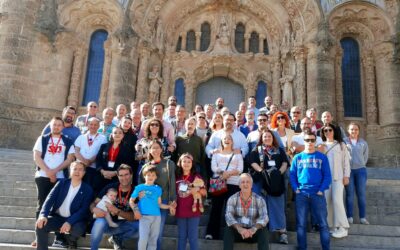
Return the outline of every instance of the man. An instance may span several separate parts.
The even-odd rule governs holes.
[[[237,110],[239,111],[236,111],[235,115],[236,123],[235,121],[235,126],[238,130],[240,127],[240,126],[244,125],[246,123],[245,120],[245,113],[241,112],[243,111]]]
[[[311,213],[315,215],[316,222],[319,225],[321,246],[323,250],[328,250],[330,245],[330,239],[329,230],[327,222],[327,210],[326,201],[324,195],[324,191],[329,188],[331,181],[331,175],[328,158],[322,153],[315,150],[316,135],[312,132],[310,128],[303,130],[304,135],[305,147],[304,151],[294,157],[290,170],[290,182],[293,189],[296,193],[296,221],[297,241],[298,249],[303,250],[307,249],[307,238],[306,233],[308,213],[311,207]]]
[[[170,96],[168,99],[168,106],[173,105],[177,106],[177,100],[176,96]]]
[[[123,249],[125,241],[137,237],[138,227],[138,222],[134,220],[134,214],[129,204],[129,200],[134,189],[134,185],[132,183],[132,178],[133,176],[131,167],[127,165],[123,164],[118,168],[117,173],[119,182],[113,183],[103,188],[103,189],[97,196],[94,202],[90,206],[91,212],[96,215],[96,218],[91,231],[91,250],[97,250],[103,237],[103,234],[111,235],[114,246],[114,249]],[[105,212],[98,208],[95,207],[109,188],[113,188],[118,191],[118,195],[114,205],[111,204],[107,205],[107,209],[111,214],[114,222],[118,224],[118,227],[114,228],[109,226],[105,218]]]
[[[255,96],[250,96],[248,99],[248,106],[247,110],[250,110],[254,112],[255,118],[257,118],[259,114],[259,110],[260,109],[256,108],[256,100]]]
[[[335,135],[340,135],[343,139],[343,141],[346,137],[346,134],[344,129],[333,121],[333,117],[332,114],[328,111],[324,111],[321,116],[321,120],[324,126],[329,125],[327,124],[332,124],[336,126],[336,130],[334,131]],[[317,136],[321,136],[321,130],[320,128],[317,132]]]
[[[273,101],[272,97],[270,96],[266,96],[264,100],[265,107],[264,107],[259,110],[261,114],[262,113],[266,113],[270,111],[270,106],[272,105]]]
[[[100,124],[98,131],[100,133],[106,137],[107,141],[111,140],[110,139],[110,136],[112,132],[112,130],[116,125],[112,122],[113,120],[114,114],[114,110],[111,108],[109,107],[104,109],[102,114],[103,120]]]
[[[311,108],[306,111],[306,117],[308,117],[311,121],[311,127],[310,127],[313,133],[316,133],[323,125],[318,121],[317,120],[317,110],[315,108]]]
[[[37,189],[38,197],[36,216],[37,219],[44,203],[46,198],[58,179],[62,179],[68,176],[67,168],[74,159],[74,155],[75,151],[73,145],[73,141],[62,134],[64,127],[64,121],[59,117],[54,117],[50,122],[50,134],[46,134],[39,137],[36,142],[33,149],[34,153],[34,161],[37,167],[37,170],[35,174],[35,181]],[[55,246],[61,246],[65,245],[63,238],[58,235],[53,244]],[[32,242],[32,246],[36,246],[36,242]]]
[[[210,123],[212,120],[212,119],[214,112],[214,108],[212,104],[206,104],[204,107],[204,108],[206,115],[206,119],[208,123],[209,125]]]
[[[249,147],[249,151],[251,152],[259,141],[260,135],[261,133],[267,129],[268,129],[268,115],[265,113],[260,113],[257,119],[258,129],[249,133],[247,137],[247,142]],[[285,147],[277,131],[271,131],[274,133],[274,137],[276,138],[278,142],[280,147],[284,149]]]
[[[295,106],[291,108],[290,115],[291,118],[290,123],[290,128],[296,132],[294,133],[300,133],[302,132],[300,124],[301,122],[301,109],[299,106]]]
[[[247,109],[246,103],[245,102],[241,102],[239,105],[239,111],[242,111],[244,115],[246,113]]]
[[[108,143],[106,137],[98,132],[99,126],[100,126],[100,122],[97,118],[93,117],[89,119],[88,124],[89,131],[86,134],[79,136],[75,142],[75,155],[78,160],[83,163],[86,168],[85,181],[87,183],[92,187],[93,187],[96,176],[98,172],[96,170],[96,158],[102,144]]]
[[[140,105],[139,106],[139,102],[135,101],[132,101],[130,104],[130,109],[131,113],[134,109],[139,109]]]
[[[113,119],[113,123],[117,126],[119,125],[121,120],[127,113],[127,109],[125,105],[123,104],[119,104],[118,106],[117,104],[116,111],[116,115]]]
[[[140,132],[140,129],[142,124],[141,117],[141,113],[139,109],[137,108],[138,109],[133,109],[130,114],[130,116],[132,120],[132,129],[135,135],[138,136]]]
[[[167,112],[164,114],[163,119],[168,122],[172,124],[172,123],[176,121],[177,117],[176,116],[176,110],[177,108],[175,104],[172,104],[167,107]]]
[[[218,97],[216,100],[215,105],[216,106],[215,111],[217,112],[221,110],[224,106],[224,99],[222,97]]]
[[[93,197],[93,192],[90,186],[82,181],[85,173],[85,168],[83,164],[79,162],[72,162],[70,169],[70,179],[64,179],[59,181],[51,191],[40,212],[40,215],[36,223],[36,227],[37,249],[42,250],[48,250],[48,233],[54,231],[65,234],[68,242],[68,249],[77,249],[77,239],[85,233],[90,203]]]
[[[145,102],[140,105],[141,117],[142,122],[150,118],[151,118],[150,110],[150,106],[149,103]]]
[[[269,249],[268,232],[266,226],[269,220],[265,200],[260,196],[252,192],[253,179],[247,172],[240,175],[239,186],[241,191],[231,196],[227,201],[225,218],[228,227],[225,228],[224,239],[224,250],[230,250],[234,249],[234,241],[243,241],[252,243],[257,242],[258,248],[260,250],[264,250]]]
[[[68,138],[74,142],[79,135],[81,135],[81,131],[75,126],[74,126],[73,122],[75,118],[76,114],[76,110],[74,107],[70,106],[66,106],[63,110],[62,115],[62,119],[63,123],[64,123],[62,132],[64,136]],[[42,132],[42,135],[49,134],[51,130],[50,125],[50,123],[45,126],[45,127]]]
[[[97,103],[92,101],[87,104],[87,114],[79,116],[76,120],[75,125],[75,126],[79,128],[81,132],[81,134],[85,134],[87,132],[88,128],[88,120],[92,117],[96,117],[97,111],[98,111],[98,107]]]
[[[164,132],[163,130],[164,135],[167,139],[168,143],[168,151],[173,152],[175,148],[175,138],[174,127],[168,122],[163,120],[162,118],[164,110],[164,106],[161,102],[157,102],[152,104],[152,110],[154,117],[162,121]],[[148,121],[148,120],[142,122],[142,124],[138,139],[139,139],[143,138],[144,134],[144,130]]]
[[[293,154],[302,152],[305,148],[304,137],[304,132],[301,133],[293,136],[292,139],[292,144],[290,149]],[[306,117],[301,120],[301,130],[303,131],[307,128],[311,129],[311,124],[312,126],[311,120],[307,117]],[[316,143],[314,144],[320,152],[325,152],[325,147],[321,138],[322,137],[316,136]]]
[[[185,126],[186,111],[184,107],[180,105],[179,104],[176,108],[177,116],[175,121],[171,122],[171,124],[174,128],[174,132],[176,136],[180,136],[185,134],[186,133]]]
[[[249,109],[246,112],[246,120],[247,122],[243,125],[239,127],[240,132],[242,132],[246,138],[248,138],[247,137],[249,133],[258,129],[258,125],[255,122],[255,114],[253,110]]]
[[[246,139],[242,133],[234,128],[235,118],[233,114],[228,114],[223,117],[224,128],[212,134],[208,144],[207,143],[206,150],[207,156],[211,159],[213,154],[218,152],[220,150],[221,142],[222,137],[226,134],[231,134],[233,141],[233,145],[235,153],[241,153],[244,158],[249,151],[248,145]]]
[[[230,111],[228,107],[223,107],[220,111],[221,115],[223,116],[231,113],[230,112]]]

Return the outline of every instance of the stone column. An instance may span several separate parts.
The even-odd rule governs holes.
[[[366,96],[365,100],[366,106],[367,121],[368,125],[374,125],[378,124],[378,110],[377,105],[376,94],[375,75],[374,60],[372,51],[365,51],[362,55],[362,61],[364,76],[364,84],[366,92]]]
[[[85,48],[79,48],[74,52],[73,57],[74,57],[73,62],[71,77],[71,80],[69,88],[69,92],[67,100],[68,105],[78,108],[76,107],[80,106],[79,104],[79,99],[82,81],[83,71],[83,66],[85,58],[85,52]]]
[[[196,51],[200,51],[200,47],[201,39],[200,41],[201,37],[201,32],[197,32],[195,33],[196,39]]]
[[[309,44],[307,48],[307,70],[306,68],[307,75],[306,73],[307,79],[306,90],[307,94],[306,107],[315,107],[314,105],[317,103],[316,94],[317,69],[318,68],[317,53],[315,44]]]
[[[182,51],[186,51],[186,40],[187,34],[186,32],[182,32],[181,35],[182,40],[181,38],[182,44],[181,49]]]
[[[335,76],[336,81],[335,85],[336,97],[336,106],[337,110],[336,114],[335,119],[337,122],[342,123],[344,122],[344,105],[343,92],[342,71],[342,63],[343,51],[341,47],[342,46],[337,46],[336,49],[335,67],[335,71],[336,77]]]
[[[148,77],[148,73],[149,69],[148,64],[149,63],[150,51],[147,47],[143,47],[140,52],[139,67],[138,72],[137,83],[136,100],[141,103],[145,101],[148,95],[148,83],[149,85]]]
[[[168,55],[166,55],[163,60],[162,65],[162,77],[164,81],[163,84],[160,96],[160,101],[164,103],[167,103],[169,95],[170,95],[169,91],[171,84],[171,63],[170,56]]]
[[[305,48],[301,47],[297,47],[294,51],[296,70],[296,75],[294,83],[294,89],[295,97],[294,104],[298,106],[301,106],[303,111],[305,111],[307,104],[307,98],[306,91],[307,87],[306,80],[306,52]]]
[[[280,58],[276,58],[274,63],[273,64],[273,73],[272,90],[273,94],[272,92],[273,103],[279,105],[281,102],[281,90],[279,81],[282,76],[282,65],[279,59]]]
[[[189,113],[194,109],[195,101],[194,91],[195,81],[192,77],[188,77],[190,78],[184,79],[185,91],[185,104],[186,112]]]
[[[251,35],[247,33],[244,35],[245,43],[245,53],[248,53],[249,51],[249,40],[251,36]]]
[[[259,37],[259,53],[262,53],[263,55],[264,51],[264,39],[266,38],[265,35],[260,34]]]
[[[102,79],[100,96],[99,101],[99,109],[97,110],[102,110],[107,107],[107,94],[109,89],[110,77],[110,73],[112,60],[111,45],[111,39],[109,38],[104,44],[104,62]]]

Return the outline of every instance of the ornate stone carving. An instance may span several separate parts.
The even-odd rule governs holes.
[[[147,94],[146,94],[148,89],[147,85],[147,75],[148,65],[150,54],[150,52],[148,48],[142,48],[140,52],[139,67],[138,71],[137,84],[136,100],[139,102],[143,102],[147,99]]]
[[[151,72],[149,72],[149,76],[148,77],[150,81],[149,86],[149,94],[148,101],[151,103],[158,102],[160,99],[160,92],[163,83],[163,79],[161,78],[158,65],[154,65]]]
[[[219,26],[218,32],[213,50],[212,49],[211,54],[228,54],[233,53],[231,46],[231,27],[228,22],[227,17],[226,15],[222,15]]]
[[[280,86],[282,93],[282,102],[284,101],[288,102],[289,106],[292,107],[293,105],[294,100],[293,91],[293,83],[294,77],[291,75],[286,75],[279,79]]]
[[[375,74],[373,56],[372,51],[366,51],[362,56],[362,61],[364,69],[364,78],[366,89],[366,98],[365,98],[367,105],[367,118],[368,124],[374,125],[373,124],[378,124],[378,111],[376,97]]]
[[[82,81],[83,69],[83,65],[85,57],[86,52],[82,49],[79,49],[74,52],[74,57],[72,69],[70,87],[69,91],[68,100],[67,101],[69,106],[78,107],[79,105],[79,101],[78,99],[80,95],[80,88]]]
[[[337,110],[336,114],[336,118],[338,122],[343,122],[344,120],[344,108],[343,89],[342,76],[342,72],[341,67],[342,69],[342,63],[343,51],[341,47],[336,45],[335,69],[335,75],[336,83],[335,81],[336,106],[336,110]]]
[[[131,38],[136,37],[137,39],[138,35],[133,29],[132,29],[130,17],[128,11],[127,10],[124,14],[123,21],[121,27],[114,32],[113,35],[118,41],[118,49],[120,50],[120,54],[124,53],[123,52],[127,53],[128,52],[124,51],[127,46],[127,44]],[[132,3],[132,0],[129,0],[127,8],[128,9]]]

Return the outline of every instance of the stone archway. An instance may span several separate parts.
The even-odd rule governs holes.
[[[227,106],[232,113],[237,110],[240,102],[244,101],[245,97],[245,93],[244,89],[242,85],[235,82],[228,78],[224,77],[214,77],[205,82],[199,84],[196,90],[196,99],[195,103],[203,105],[209,103],[214,104],[216,99],[220,97],[224,98],[225,102],[225,106]]]

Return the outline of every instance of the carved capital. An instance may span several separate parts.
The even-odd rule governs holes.
[[[374,48],[374,56],[377,61],[382,60],[383,60],[386,62],[392,62],[394,58],[394,49],[393,44],[389,42],[384,42],[386,43],[381,43]]]

